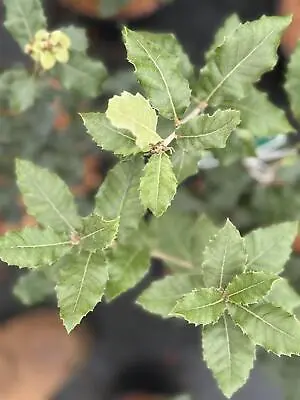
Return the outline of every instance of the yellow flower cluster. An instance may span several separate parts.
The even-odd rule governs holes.
[[[63,63],[67,63],[69,59],[69,49],[71,45],[71,42],[68,36],[59,30],[51,32],[47,32],[46,30],[39,30],[35,35],[33,41],[29,44],[26,45],[24,50],[26,54],[28,54],[37,62],[41,65],[44,70],[49,70],[55,66],[56,62]]]

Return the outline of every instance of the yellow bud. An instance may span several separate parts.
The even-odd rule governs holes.
[[[35,41],[44,41],[49,39],[49,32],[45,31],[47,30],[42,29],[38,31],[37,31],[35,35]]]
[[[70,38],[64,33],[60,31],[53,31],[51,34],[51,42],[53,46],[55,46],[59,45],[64,48],[66,49],[70,48],[71,44]]]
[[[29,54],[32,53],[33,50],[31,45],[30,44],[26,44],[24,48],[24,50],[25,54]]]
[[[57,48],[54,50],[54,54],[57,61],[61,63],[67,63],[69,60],[69,54],[68,50],[67,50],[63,48]]]
[[[40,54],[40,61],[41,65],[44,70],[49,70],[55,66],[56,60],[55,56],[50,52],[49,51],[45,51]]]

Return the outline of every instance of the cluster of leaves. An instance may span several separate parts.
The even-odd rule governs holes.
[[[160,258],[169,266],[172,274],[148,288],[137,301],[147,310],[165,317],[180,317],[196,325],[203,325],[203,348],[206,361],[224,394],[229,397],[246,382],[254,361],[256,344],[279,355],[300,354],[300,322],[293,313],[300,298],[280,275],[290,255],[292,243],[297,233],[298,222],[287,222],[253,231],[243,238],[229,219],[220,230],[206,216],[182,215],[169,208],[182,181],[197,171],[197,162],[207,150],[221,151],[233,136],[246,130],[255,137],[290,132],[292,128],[281,110],[275,107],[254,85],[265,72],[273,68],[277,60],[277,49],[283,32],[290,22],[290,17],[264,17],[254,22],[242,24],[235,16],[227,20],[206,56],[206,66],[197,74],[173,35],[136,32],[124,28],[123,35],[129,62],[133,64],[143,94],[124,92],[110,99],[105,113],[80,113],[89,134],[99,147],[115,154],[119,161],[109,173],[95,197],[95,208],[88,217],[80,217],[69,189],[61,179],[45,169],[20,159],[16,163],[17,181],[29,214],[36,218],[37,226],[10,232],[0,239],[0,257],[9,264],[29,268],[30,272],[16,289],[29,304],[32,300],[25,289],[41,281],[42,295],[48,295],[55,285],[60,314],[69,333],[104,296],[110,301],[136,284],[147,273],[152,257]],[[97,94],[98,88],[94,80],[103,70],[102,64],[87,59],[85,53],[75,49],[68,62],[55,67],[65,88],[72,90],[88,90],[90,95]],[[289,77],[286,85],[296,118],[299,110],[299,79],[298,75],[299,53],[298,49],[289,67]],[[23,20],[23,14],[16,18],[16,9],[9,6],[12,2],[7,2],[8,28],[23,47],[29,36]],[[27,7],[26,12],[31,12],[32,34],[46,26],[40,9]],[[156,217],[146,224],[142,218],[148,210]],[[73,74],[74,59],[84,73]],[[81,42],[72,40],[72,29],[67,33],[71,38],[71,48]],[[260,104],[253,116],[253,104]]]
[[[0,140],[1,198],[0,211],[2,218],[6,215],[9,220],[16,220],[18,191],[14,183],[14,161],[16,157],[26,158],[56,171],[72,186],[78,185],[83,179],[83,162],[86,155],[95,153],[95,146],[88,136],[84,134],[84,129],[77,114],[79,109],[88,104],[95,98],[99,96],[101,87],[107,77],[107,73],[105,67],[101,61],[90,58],[87,54],[88,40],[84,29],[73,26],[66,26],[59,29],[54,33],[48,32],[47,24],[43,9],[39,1],[30,0],[4,1],[6,16],[5,25],[23,52],[32,52],[36,33],[42,34],[41,43],[46,47],[45,37],[52,37],[55,52],[60,51],[59,58],[69,62],[62,64],[58,64],[46,72],[41,63],[40,49],[35,49],[35,61],[28,57],[26,66],[20,64],[0,74],[0,115],[1,135]],[[49,55],[46,51],[42,59],[49,62]],[[66,49],[60,46],[61,39],[65,41]],[[8,182],[4,188],[3,182]],[[13,210],[12,204],[16,204]]]

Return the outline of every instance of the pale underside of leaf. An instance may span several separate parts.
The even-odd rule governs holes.
[[[142,150],[145,151],[149,150],[149,144],[154,145],[163,139],[156,133],[157,122],[158,118],[156,112],[151,106],[148,100],[138,93],[135,95],[124,91],[119,97],[117,95],[110,99],[106,113],[107,117],[116,128],[129,130],[135,137],[137,146]]]

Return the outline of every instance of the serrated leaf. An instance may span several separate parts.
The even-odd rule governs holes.
[[[139,189],[140,181],[143,165],[143,161],[138,158],[118,163],[108,174],[95,197],[96,202],[95,209],[95,213],[106,219],[114,219],[118,217],[120,218],[118,237],[122,241],[134,231],[137,229],[144,212],[144,211],[139,198]]]
[[[153,106],[158,110],[161,115],[169,119],[178,120],[178,115],[182,115],[189,105],[191,93],[188,82],[185,78],[189,73],[190,67],[183,57],[183,53],[181,48],[174,36],[170,34],[156,34],[145,32],[134,32],[126,28],[123,32],[124,40],[127,51],[128,59],[134,66],[137,77],[144,89]]]
[[[143,247],[138,244],[134,243],[134,237],[133,239],[133,243],[124,245],[118,245],[111,255],[108,259],[108,268],[109,280],[106,288],[105,295],[111,300],[118,296],[129,289],[134,287],[144,276],[147,272],[150,266],[150,255],[148,247]]]
[[[287,311],[291,313],[298,307],[300,307],[300,296],[292,287],[285,278],[281,278],[274,283],[269,293],[266,297],[266,300],[271,303],[282,308]]]
[[[86,250],[93,251],[102,250],[110,246],[113,242],[117,235],[119,224],[119,218],[112,220],[108,221],[97,215],[91,215],[83,220],[83,227],[79,234],[80,238],[80,244],[82,248]]]
[[[81,52],[71,52],[69,61],[65,64],[58,64],[56,68],[56,75],[65,89],[79,93],[85,96],[93,98],[100,95],[101,86],[107,75],[106,68],[102,62],[90,58],[85,54]]]
[[[40,0],[4,0],[4,4],[6,9],[6,17],[4,25],[12,35],[17,42],[23,50],[24,46],[30,42],[33,38],[35,34],[38,30],[46,28],[46,19],[42,7]]]
[[[220,288],[225,287],[231,281],[234,276],[243,272],[244,270],[247,259],[247,255],[245,251],[244,242],[235,226],[228,220],[225,225],[211,240],[204,251],[204,260],[202,266],[204,282],[207,287],[215,287]]]
[[[72,331],[88,313],[93,310],[96,305],[101,299],[104,293],[108,275],[106,263],[103,253],[99,252],[95,253],[83,251],[79,253],[74,252],[64,257],[60,261],[60,271],[57,284],[56,289],[60,311],[60,315],[68,332]]]
[[[201,151],[189,151],[182,147],[177,149],[173,153],[171,158],[172,160],[173,167],[178,183],[180,183],[190,176],[195,175],[198,171],[198,163],[201,157]]]
[[[235,326],[230,317],[224,314],[216,324],[204,327],[202,336],[203,350],[203,356],[208,366],[212,371],[214,377],[225,396],[229,398],[246,383],[253,365],[255,358],[255,345],[251,342],[247,336],[243,334],[239,327]]]
[[[212,115],[205,114],[197,117],[178,129],[177,134],[177,141],[178,145],[188,151],[197,150],[195,149],[201,150],[213,148],[224,148],[228,138],[232,132],[240,123],[240,115],[238,111],[230,110],[218,110]]]
[[[71,193],[66,185],[58,176],[43,168],[35,166],[33,163],[23,160],[17,160],[16,166],[17,180],[18,184],[23,196],[24,202],[30,215],[34,216],[42,225],[51,227],[55,230],[64,232],[69,231],[74,231],[81,226],[81,221],[77,213],[76,207]]]
[[[275,275],[268,274],[264,272],[248,272],[241,274],[234,277],[227,287],[226,292],[226,296],[229,301],[233,303],[240,304],[249,304],[254,303],[260,300],[265,296],[266,296],[271,289],[273,284],[279,277]]]
[[[228,309],[233,319],[250,338],[254,343],[263,347],[267,350],[279,355],[283,354],[285,355],[300,354],[300,323],[294,316],[280,308],[268,303],[261,303],[247,306],[228,304]]]
[[[286,222],[280,224],[271,226],[266,228],[261,228],[253,231],[245,236],[245,245],[248,256],[247,267],[248,270],[264,271],[271,273],[278,273],[282,271],[285,264],[289,258],[292,251],[292,244],[296,236],[297,230],[297,222]]]
[[[149,208],[156,217],[161,216],[169,206],[176,193],[177,187],[177,182],[169,156],[164,153],[152,155],[143,171],[143,175],[141,179],[140,188],[140,199],[145,208]]]
[[[241,122],[240,127],[247,130],[257,137],[263,137],[274,136],[280,134],[292,132],[294,130],[288,121],[284,111],[273,104],[270,101],[267,94],[259,91],[256,88],[252,87],[244,98],[239,100],[233,99],[224,101],[224,106],[233,108],[240,111]]]
[[[11,231],[0,238],[0,258],[8,264],[11,265],[16,265],[20,267],[37,268],[54,262],[66,253],[71,247],[71,242],[66,234],[59,234],[55,232],[50,228],[42,229],[34,227],[25,227],[23,231]]]
[[[132,134],[128,131],[122,130],[114,127],[105,115],[100,113],[80,113],[88,133],[90,134],[97,145],[101,147],[105,150],[114,152],[114,153],[126,156],[136,154],[141,150],[135,145],[135,139]]]
[[[269,17],[263,16],[258,20],[251,22],[247,22],[236,29],[234,33],[228,37],[224,44],[216,49],[213,57],[211,57],[207,65],[201,70],[199,82],[196,91],[198,98],[214,106],[221,104],[225,97],[231,96],[239,99],[246,96],[253,83],[257,82],[262,74],[272,69],[275,65],[277,61],[277,51],[283,31],[287,28],[291,21],[291,17]]]
[[[83,52],[87,50],[88,46],[88,40],[85,29],[72,25],[68,25],[70,26],[62,27],[60,30],[66,34],[70,39],[71,43],[71,49],[76,51]]]
[[[18,280],[13,289],[13,293],[24,305],[31,306],[38,304],[42,302],[47,298],[54,294],[54,285],[52,281],[43,273],[38,271],[31,271],[26,274],[21,276]]]
[[[215,36],[213,44],[211,45],[209,50],[207,51],[205,55],[206,61],[209,61],[210,58],[214,56],[214,54],[215,50],[223,44],[227,38],[228,37],[229,37],[234,33],[241,23],[241,21],[238,15],[237,14],[233,14],[227,18],[224,23],[221,27],[217,32]]]
[[[287,72],[285,88],[288,94],[290,101],[292,110],[294,114],[298,121],[300,121],[300,42],[299,40],[296,49],[292,55],[289,63]]]
[[[135,137],[137,146],[144,151],[149,151],[149,144],[155,144],[161,141],[162,139],[156,132],[157,122],[158,118],[155,111],[144,97],[138,93],[134,95],[128,92],[124,92],[119,96],[115,96],[109,100],[108,109],[107,107],[106,115],[114,127],[121,129],[129,130]]]
[[[225,310],[225,301],[223,297],[223,293],[215,288],[201,288],[184,295],[180,300],[178,300],[175,306],[170,313],[170,315],[183,318],[187,321],[196,325],[205,325],[217,322],[217,321],[224,312]]]
[[[174,276],[168,276],[161,280],[153,282],[150,287],[145,290],[142,295],[138,298],[137,303],[141,306],[146,310],[152,313],[160,315],[163,317],[168,317],[170,313],[175,306],[177,302],[184,294],[188,293],[193,290],[197,281],[193,277],[186,275],[178,275]]]

